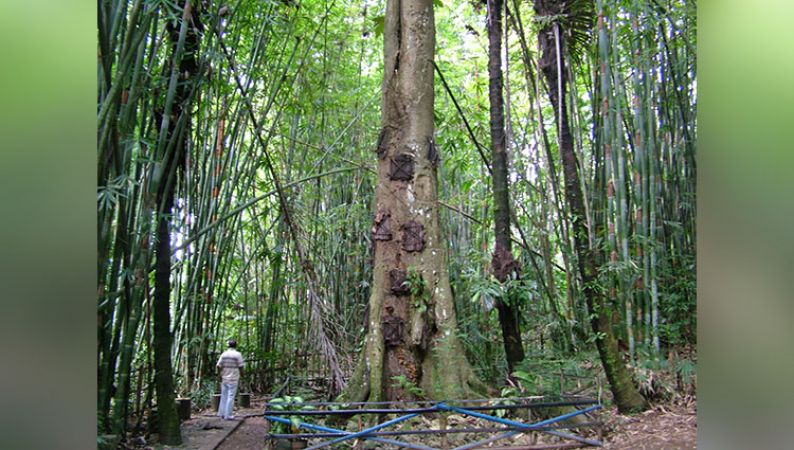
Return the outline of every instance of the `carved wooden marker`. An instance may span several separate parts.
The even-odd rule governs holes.
[[[410,287],[407,281],[407,275],[406,271],[398,268],[396,268],[389,271],[390,289],[391,292],[396,295],[406,295],[410,293]]]
[[[415,252],[423,250],[425,243],[425,239],[424,226],[416,221],[410,221],[402,226],[402,241],[403,249],[409,252]]]
[[[392,234],[390,230],[390,212],[386,210],[379,210],[376,215],[374,224],[372,228],[372,233],[374,241],[375,240],[387,241],[392,239]]]
[[[382,320],[382,328],[384,341],[387,347],[397,347],[403,343],[404,325],[404,320],[393,313],[395,309],[391,306],[386,306],[386,313]]]
[[[391,160],[390,171],[389,176],[391,180],[395,180],[408,181],[412,179],[414,174],[414,160],[412,156],[408,154],[400,154]]]

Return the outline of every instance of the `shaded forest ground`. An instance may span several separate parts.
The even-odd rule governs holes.
[[[641,450],[684,449],[696,449],[697,432],[696,399],[691,396],[678,396],[673,400],[656,404],[649,410],[634,416],[619,415],[614,408],[602,412],[601,418],[604,422],[604,448],[619,450],[635,449]],[[264,398],[252,400],[252,408],[235,411],[239,418],[234,421],[225,421],[216,417],[211,410],[202,411],[182,424],[184,444],[178,447],[169,447],[148,443],[138,438],[119,446],[120,449],[130,450],[159,449],[204,450],[240,450],[265,448],[265,436],[268,431],[268,422],[258,415],[262,411]],[[527,444],[531,441],[526,435],[515,439],[511,445]],[[546,441],[541,437],[534,442],[538,445]],[[507,445],[507,441],[501,441],[502,445]]]
[[[605,428],[606,440],[605,448],[619,450],[695,449],[697,440],[697,413],[696,399],[689,397],[675,402],[654,405],[651,409],[635,416],[626,416],[618,415],[615,410],[609,410]]]

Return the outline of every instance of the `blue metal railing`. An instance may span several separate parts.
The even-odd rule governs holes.
[[[594,400],[584,401],[580,399],[569,403],[573,405],[591,404],[592,406],[529,424],[482,413],[468,408],[450,405],[442,401],[417,409],[388,409],[366,410],[358,409],[325,411],[325,415],[374,413],[381,414],[397,414],[409,412],[396,418],[357,432],[351,432],[330,427],[312,424],[301,421],[294,422],[279,415],[301,416],[321,415],[320,411],[265,411],[264,417],[269,421],[287,424],[295,424],[299,427],[309,430],[324,432],[319,434],[283,435],[269,435],[272,439],[276,437],[330,439],[311,446],[306,450],[312,450],[330,446],[354,439],[360,438],[399,447],[420,450],[440,450],[429,446],[382,437],[389,434],[426,434],[458,432],[503,432],[486,439],[453,448],[452,450],[469,450],[526,432],[540,432],[571,440],[582,446],[603,446],[601,441],[582,437],[575,434],[560,431],[552,428],[566,428],[558,423],[568,419],[595,411],[603,407]],[[501,428],[450,430],[423,430],[392,432],[382,432],[384,429],[426,413],[442,413],[453,412],[506,426]],[[522,406],[531,407],[544,404],[540,403],[523,405],[499,405],[475,408],[480,409],[515,409]],[[348,406],[340,403],[332,404],[328,403],[323,405]],[[566,402],[554,402],[560,406],[564,406]],[[366,405],[364,402],[356,405]]]

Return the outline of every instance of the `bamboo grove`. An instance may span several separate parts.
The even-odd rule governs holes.
[[[215,360],[226,338],[235,337],[248,362],[247,390],[266,393],[290,383],[320,383],[326,399],[337,395],[351,374],[361,347],[371,280],[373,203],[379,123],[384,0],[239,0],[228,2],[177,0],[100,0],[98,4],[97,109],[97,348],[98,429],[119,432],[139,426],[167,391],[204,402],[215,390]],[[502,284],[491,269],[494,199],[490,180],[487,9],[485,2],[436,0],[435,142],[439,150],[439,200],[460,332],[467,356],[483,381],[502,385],[507,368],[494,301],[507,298],[516,312],[527,363],[592,352],[596,338],[583,294],[586,288],[602,292],[612,331],[631,368],[696,345],[695,300],[696,196],[696,24],[693,0],[597,0],[556,15],[537,15],[532,2],[504,1],[502,54],[505,140],[509,171],[510,232],[521,275]],[[583,200],[584,241],[598,269],[587,287],[578,272],[574,225],[567,197],[557,118],[566,110]],[[566,93],[554,108],[542,69],[538,33],[546,29],[568,33],[557,50]],[[156,377],[171,383],[156,387]]]

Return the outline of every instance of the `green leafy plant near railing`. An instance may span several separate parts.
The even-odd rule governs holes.
[[[310,405],[303,405],[304,397],[284,395],[286,396],[273,398],[268,403],[268,409],[276,411],[301,411],[314,410],[315,408]],[[299,433],[300,416],[292,415],[288,418],[290,422],[289,428],[286,424],[279,422],[273,422],[270,430],[271,434]]]

